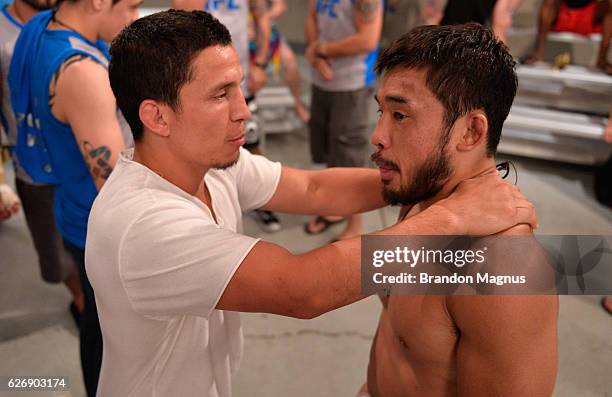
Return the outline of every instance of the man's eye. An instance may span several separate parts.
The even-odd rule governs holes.
[[[407,118],[407,116],[398,112],[394,112],[393,115],[396,120],[401,121]]]
[[[224,99],[227,95],[227,93],[225,92],[222,93],[216,96],[214,96],[214,99],[219,99],[217,100]]]
[[[378,117],[380,118],[381,117],[383,113],[382,109],[377,109],[377,113],[376,111]]]

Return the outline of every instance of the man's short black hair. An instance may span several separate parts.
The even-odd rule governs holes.
[[[471,23],[462,25],[444,26],[425,26],[417,27],[393,42],[389,48],[381,55],[376,66],[376,73],[381,74],[396,68],[421,69],[426,71],[426,85],[445,108],[444,122],[448,129],[462,116],[473,110],[484,110],[488,120],[487,155],[491,156],[495,154],[501,135],[503,124],[508,115],[517,90],[517,79],[515,71],[515,63],[506,46],[488,29],[479,24]]]
[[[143,133],[143,125],[139,117],[139,106],[146,99],[156,100],[166,104],[176,111],[180,110],[179,93],[182,86],[193,79],[192,61],[202,50],[215,45],[227,46],[231,45],[231,36],[226,27],[210,14],[203,11],[187,11],[169,10],[138,19],[122,31],[112,43],[110,53],[112,57],[109,67],[110,83],[119,107],[131,128],[135,141],[141,140]]]

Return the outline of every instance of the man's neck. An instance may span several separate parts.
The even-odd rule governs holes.
[[[418,203],[414,205],[403,205],[400,213],[405,217],[410,217],[424,210],[435,203],[448,197],[462,181],[480,176],[497,172],[494,158],[486,158],[485,160],[471,168],[462,172],[454,173],[450,180],[445,183],[441,191],[433,197],[427,200]]]
[[[138,142],[135,146],[133,160],[145,166],[166,180],[192,196],[196,196],[203,183],[205,175],[209,169],[199,169],[195,166],[182,161],[178,161],[175,157],[168,154],[168,152],[163,153],[159,153],[151,148],[146,142]]]
[[[38,11],[25,2],[17,0],[15,2],[7,7],[9,14],[19,22],[23,24],[27,23],[30,19],[36,15]]]
[[[98,27],[96,17],[84,12],[83,8],[84,6],[83,2],[72,3],[68,2],[63,2],[55,15],[55,20],[61,23],[56,22],[52,23],[52,28],[57,29],[68,29],[74,31],[84,37],[88,40],[94,42],[98,39]]]

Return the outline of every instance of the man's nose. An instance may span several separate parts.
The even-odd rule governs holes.
[[[384,149],[389,147],[389,138],[384,126],[382,119],[379,119],[371,137],[371,143],[379,149],[379,150]]]
[[[247,103],[246,99],[240,93],[241,99],[236,100],[232,107],[232,119],[236,121],[240,121],[249,120],[252,116],[251,112]]]

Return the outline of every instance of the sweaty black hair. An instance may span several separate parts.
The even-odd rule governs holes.
[[[515,71],[515,63],[506,46],[496,38],[490,30],[476,23],[447,26],[425,26],[417,27],[393,42],[389,48],[381,55],[376,66],[376,73],[382,74],[395,68],[422,69],[426,71],[427,80],[426,85],[445,108],[444,122],[449,130],[457,119],[471,111],[480,109],[484,111],[488,120],[487,155],[494,155],[500,140],[503,124],[508,115],[517,90],[517,77]]]

